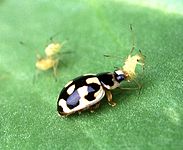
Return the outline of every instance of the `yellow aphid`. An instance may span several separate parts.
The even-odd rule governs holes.
[[[54,42],[52,43],[50,43],[45,49],[45,55],[41,57],[41,55],[40,57],[38,53],[37,55],[37,59],[35,64],[36,70],[36,75],[37,75],[39,71],[45,71],[51,69],[53,69],[54,77],[56,78],[57,71],[57,67],[58,67],[60,60],[61,62],[60,57],[60,51],[62,47],[66,42],[63,42],[62,44]]]
[[[63,46],[66,42],[65,40],[64,42],[60,44],[61,43],[52,43],[50,44],[45,48],[45,52],[46,56],[49,56],[47,57],[52,56],[58,54]]]
[[[138,64],[142,66],[144,70],[144,57],[139,49],[139,53],[133,56],[132,55],[133,52],[135,48],[135,38],[134,33],[132,29],[132,25],[130,25],[130,29],[132,33],[132,41],[133,41],[132,45],[133,45],[131,50],[130,53],[125,61],[125,63],[123,67],[121,69],[124,73],[126,77],[126,80],[131,81],[129,80],[133,80],[136,81],[134,80],[136,77],[136,67]]]
[[[139,53],[135,55],[132,55],[132,54],[135,49],[135,41],[134,37],[135,37],[132,29],[132,25],[130,25],[130,29],[132,32],[132,48],[130,52],[130,53],[125,61],[123,66],[117,69],[120,69],[124,74],[124,79],[129,82],[132,81],[136,83],[138,87],[139,88],[120,88],[123,89],[141,89],[142,85],[137,82],[135,78],[136,78],[137,75],[136,72],[137,65],[143,66],[142,67],[144,71],[144,58],[145,58],[141,51],[139,49]],[[122,57],[117,56],[113,56],[113,57],[120,58]],[[110,55],[109,55],[105,55],[103,56],[110,57]]]
[[[60,50],[62,45],[58,43],[52,43],[50,44],[45,48],[45,52],[46,56],[52,56],[60,52]]]
[[[54,59],[51,57],[47,57],[39,59],[38,59],[36,63],[36,68],[38,68],[40,70],[44,71],[49,69],[52,68],[56,67],[58,64],[58,59]]]
[[[131,53],[126,60],[124,65],[121,70],[124,72],[128,80],[131,80],[135,78],[136,76],[136,72],[135,72],[137,64],[141,65],[143,68],[144,64],[144,58],[141,52],[140,50],[140,53],[133,56],[131,56]]]

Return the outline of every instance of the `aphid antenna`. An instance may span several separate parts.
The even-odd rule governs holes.
[[[22,41],[19,41],[19,44],[29,49],[33,49],[30,45]]]
[[[22,41],[19,41],[19,45],[20,44],[25,47],[32,51],[34,49],[35,49],[35,52],[37,56],[38,54],[38,50],[37,50],[31,46],[28,44]]]
[[[49,38],[49,41],[53,42],[53,39],[61,33],[61,31],[60,31],[56,33]]]
[[[123,59],[122,57],[112,55],[104,54],[104,57],[112,58]]]
[[[75,51],[63,51],[62,54],[70,54],[74,52]]]
[[[129,55],[131,55],[133,52],[135,48],[135,36],[132,26],[132,24],[130,24],[130,27],[132,39],[132,48]]]
[[[118,70],[120,68],[116,66],[112,66],[114,67],[114,69]]]
[[[60,31],[56,33],[49,38],[49,41],[54,42],[54,38],[60,34],[62,32]],[[69,40],[65,40],[65,41],[61,43],[63,44],[67,43],[67,41]]]

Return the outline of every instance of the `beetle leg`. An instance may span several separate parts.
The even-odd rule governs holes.
[[[78,114],[80,115],[82,111],[83,110],[78,110]]]
[[[75,112],[78,112],[79,116],[85,109],[86,111],[86,108],[82,108],[84,109],[81,109]]]
[[[61,117],[66,117],[72,114],[73,113],[67,113],[61,112]]]
[[[106,95],[108,102],[108,104],[112,106],[115,106],[116,104],[112,99],[112,93],[110,91],[106,90],[105,93],[106,91]]]
[[[91,108],[89,108],[91,113],[93,113],[95,109],[96,109],[100,106],[100,102],[97,103],[92,106],[89,107]]]

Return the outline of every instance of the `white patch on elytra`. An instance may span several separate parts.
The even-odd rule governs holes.
[[[86,82],[87,84],[96,83],[100,85],[100,83],[97,77],[93,77],[86,79]]]
[[[60,99],[59,102],[59,107],[60,105],[63,109],[63,112],[68,113],[71,111],[67,106],[66,101],[64,99]]]
[[[70,86],[67,90],[67,92],[70,96],[72,94],[75,89],[75,85]]]
[[[84,97],[88,94],[88,90],[87,86],[83,86],[83,87],[77,89],[79,90],[77,90],[80,96],[80,97]]]
[[[100,93],[104,90],[103,89],[101,85],[100,88],[94,95],[95,98],[99,97]]]

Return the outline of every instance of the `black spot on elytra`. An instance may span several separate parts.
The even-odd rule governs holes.
[[[85,76],[81,76],[75,79],[74,80],[76,90],[77,89],[83,86],[86,86],[87,85],[86,81],[88,78],[97,77],[94,75],[87,75]]]
[[[113,74],[108,72],[104,73],[101,73],[96,76],[98,77],[100,82],[106,85],[113,86],[114,85],[113,78]]]
[[[100,85],[93,83],[91,84],[89,84],[87,89],[88,93],[85,97],[88,101],[91,101],[95,99],[96,97],[94,95],[98,90],[99,92],[100,86]]]
[[[78,91],[77,90],[75,91],[67,98],[66,103],[68,107],[68,108],[73,109],[75,107],[79,105],[79,101],[80,97]]]
[[[61,106],[57,105],[57,110],[59,113],[60,115],[62,111],[63,113],[63,108]]]
[[[63,99],[64,99],[64,100],[68,98],[69,94],[67,93],[67,89],[69,89],[64,87],[60,93],[58,100]]]

